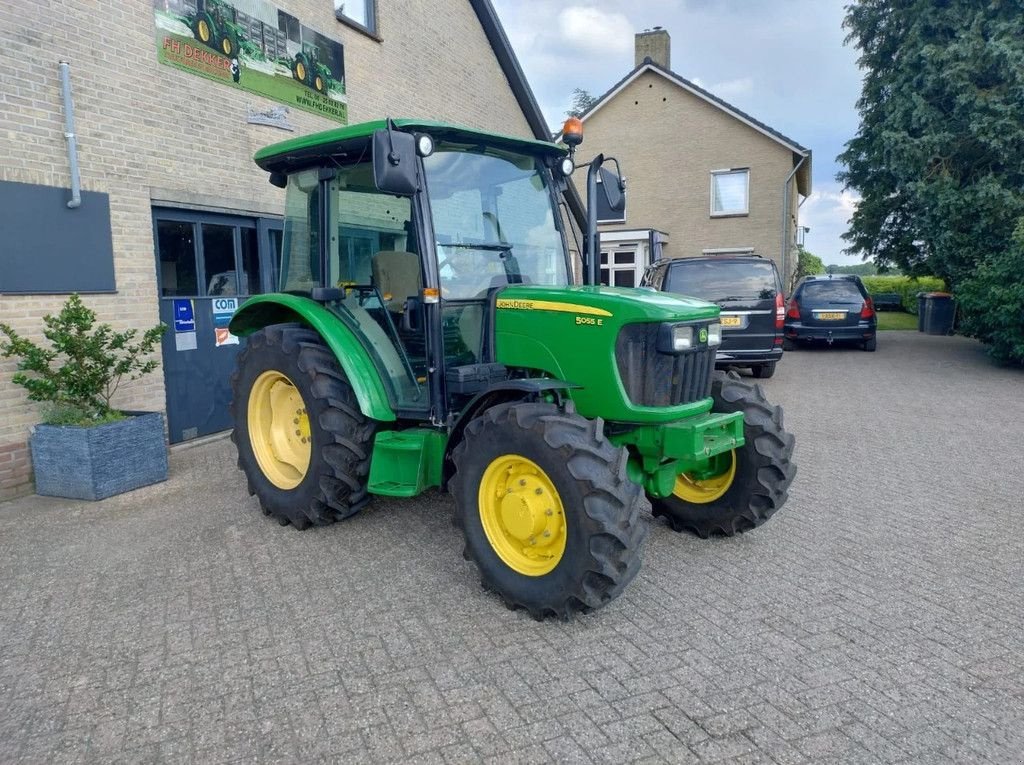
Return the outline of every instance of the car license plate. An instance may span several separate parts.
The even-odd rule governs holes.
[[[724,328],[734,328],[742,326],[742,321],[740,316],[721,316],[720,319],[721,326]]]
[[[846,318],[847,312],[821,312],[816,314],[816,317],[820,320],[842,320]]]

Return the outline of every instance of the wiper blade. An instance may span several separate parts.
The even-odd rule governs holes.
[[[474,249],[487,251],[506,252],[511,251],[512,244],[490,243],[437,243],[442,247],[449,247],[465,249]]]

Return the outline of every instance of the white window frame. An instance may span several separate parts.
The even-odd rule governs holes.
[[[377,27],[377,23],[376,0],[334,0],[335,11],[335,15],[338,20],[370,35],[374,37],[378,36]],[[368,23],[364,23],[344,13],[343,9],[346,4],[350,5],[358,3],[364,6]]]
[[[739,168],[732,168],[715,170],[711,171],[709,208],[710,216],[715,218],[724,217],[733,217],[749,215],[750,197],[750,167],[741,167]],[[741,173],[744,174],[746,181],[744,196],[745,207],[741,210],[715,211],[715,180],[717,176],[730,175],[736,175]]]

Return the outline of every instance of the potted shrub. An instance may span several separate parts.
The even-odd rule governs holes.
[[[168,466],[163,417],[159,412],[124,412],[114,409],[110,403],[121,382],[138,378],[154,370],[158,364],[151,356],[167,326],[162,324],[145,331],[136,343],[137,329],[116,332],[107,324],[96,325],[96,314],[82,303],[78,295],[71,295],[57,316],[45,315],[43,333],[51,347],[43,347],[19,335],[9,325],[0,323],[0,356],[19,359],[13,381],[28,390],[28,399],[39,402],[43,423],[33,427],[30,443],[37,494],[96,500],[167,479]]]

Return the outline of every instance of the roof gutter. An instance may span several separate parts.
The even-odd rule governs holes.
[[[476,14],[491,47],[534,136],[539,140],[551,142],[551,133],[538,103],[520,66],[495,10],[490,0],[468,0]],[[586,220],[586,209],[578,192],[573,184],[568,184],[565,196],[570,211],[575,218],[581,230],[585,230]]]
[[[781,243],[781,262],[783,273],[784,284],[789,282],[789,275],[788,264],[790,244],[788,233],[790,194],[790,184],[792,180],[801,167],[808,158],[808,154],[803,154],[798,162],[793,168],[784,181],[783,188],[782,224]]]

